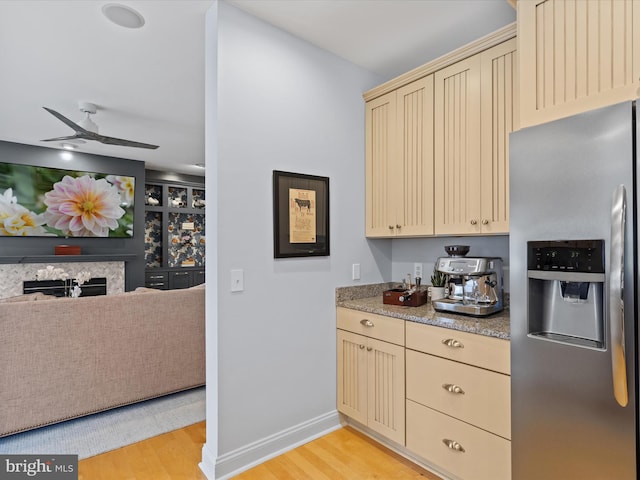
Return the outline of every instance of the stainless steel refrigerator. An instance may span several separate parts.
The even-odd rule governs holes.
[[[637,182],[638,178],[636,154],[638,133],[635,102],[626,102],[518,131],[510,135],[510,272],[512,427],[512,480],[634,480],[638,478],[637,365],[637,277],[638,271]]]

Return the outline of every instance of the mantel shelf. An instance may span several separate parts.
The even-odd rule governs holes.
[[[87,255],[35,255],[13,256],[0,256],[0,264],[13,264],[36,263],[59,263],[82,262],[94,262],[129,261],[133,260],[138,256],[135,254],[91,254]]]

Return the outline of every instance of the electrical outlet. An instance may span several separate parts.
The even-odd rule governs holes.
[[[423,264],[421,263],[414,263],[414,278],[418,277],[422,278],[423,276]]]
[[[360,280],[360,264],[352,264],[352,280]]]

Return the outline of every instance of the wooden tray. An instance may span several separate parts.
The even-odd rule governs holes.
[[[427,303],[428,293],[426,288],[413,293],[408,299],[400,300],[401,297],[406,297],[406,290],[398,288],[399,289],[394,289],[383,291],[383,304],[417,307]]]

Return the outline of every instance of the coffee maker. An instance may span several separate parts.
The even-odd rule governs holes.
[[[468,315],[478,317],[484,317],[503,310],[503,278],[502,259],[490,257],[462,257],[451,256],[438,258],[435,268],[449,277],[445,290],[445,298],[432,300],[433,308],[437,311]]]

